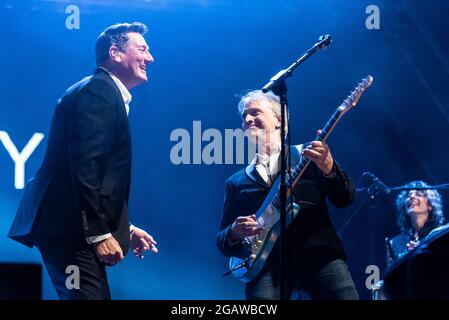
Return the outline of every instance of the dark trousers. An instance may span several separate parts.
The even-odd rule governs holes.
[[[107,300],[111,299],[109,287],[106,274],[105,265],[99,261],[91,245],[86,243],[68,244],[67,239],[51,238],[41,238],[35,244],[38,248],[41,254],[47,270],[54,286],[60,299],[65,300]],[[74,288],[78,282],[80,288]],[[79,273],[79,283],[76,278]]]
[[[294,276],[290,276],[287,289],[289,297],[298,298],[294,296],[296,292],[304,291],[310,296],[312,300],[358,300],[359,297],[354,283],[344,260],[340,259],[336,259],[315,270],[310,270],[305,274]],[[251,300],[280,300],[280,288],[278,279],[274,277],[272,272],[266,272],[259,280],[252,283],[247,284],[246,289],[246,299]]]

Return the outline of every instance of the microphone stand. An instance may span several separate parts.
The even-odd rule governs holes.
[[[328,34],[320,37],[318,42],[303,55],[287,68],[282,70],[272,77],[268,83],[262,88],[262,92],[265,93],[271,90],[274,94],[279,96],[281,107],[281,128],[280,132],[281,140],[281,150],[280,154],[281,160],[281,164],[280,197],[280,233],[279,237],[280,245],[280,300],[287,300],[287,268],[287,260],[286,262],[287,250],[286,239],[284,238],[286,227],[286,205],[287,187],[285,182],[286,178],[286,172],[287,168],[286,161],[285,141],[286,115],[288,106],[287,97],[287,91],[286,78],[290,77],[295,69],[312,55],[319,50],[328,47],[331,42],[331,38]],[[291,180],[288,185],[291,186]]]
[[[401,191],[420,190],[449,190],[449,183],[444,183],[446,184],[435,185],[431,185],[427,187],[404,187],[406,186],[391,187],[390,190],[397,191]]]
[[[369,172],[364,172],[358,183],[356,185],[356,192],[360,192],[365,194],[363,199],[357,207],[353,209],[349,217],[345,219],[343,225],[338,233],[340,235],[344,232],[354,216],[357,214],[367,199],[373,200],[377,196],[382,194],[391,196],[394,192],[408,191],[415,190],[449,190],[449,183],[419,187],[408,187],[405,185],[393,187],[388,187],[375,176]],[[358,188],[357,187],[361,179],[366,176],[369,176],[372,180],[370,185],[366,187]]]

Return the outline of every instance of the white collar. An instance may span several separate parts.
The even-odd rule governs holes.
[[[267,186],[271,186],[273,182],[272,178],[277,175],[280,169],[280,162],[279,162],[281,147],[280,143],[274,147],[272,152],[270,156],[266,155],[257,154],[251,162],[245,169],[246,174],[253,180],[257,182],[261,182],[261,179]],[[295,148],[300,155],[304,144],[291,146]]]
[[[252,179],[256,181],[259,181],[256,176],[257,174],[269,187],[272,182],[272,178],[276,175],[280,168],[279,164],[279,160],[281,145],[280,143],[274,146],[270,154],[261,154],[257,153],[251,163],[247,166],[245,170],[247,175]]]
[[[107,72],[108,74],[113,80],[119,89],[126,107],[127,113],[129,113],[129,105],[132,99],[132,96],[128,89],[125,86],[117,76],[107,69],[103,67],[98,67],[100,68]]]

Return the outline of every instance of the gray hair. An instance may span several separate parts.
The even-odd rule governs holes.
[[[241,116],[242,116],[244,112],[247,105],[253,103],[257,101],[264,101],[268,102],[269,107],[278,119],[282,118],[281,117],[281,105],[279,97],[271,91],[264,93],[260,90],[253,90],[245,93],[241,96],[238,105],[238,109]],[[288,127],[288,123],[286,122],[285,129],[287,133]],[[286,116],[288,120],[288,115],[286,111]]]

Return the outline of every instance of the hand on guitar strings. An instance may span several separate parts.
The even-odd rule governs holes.
[[[255,214],[247,216],[241,216],[237,217],[231,227],[230,232],[230,237],[231,241],[239,241],[246,237],[257,235],[263,228],[258,224]]]

